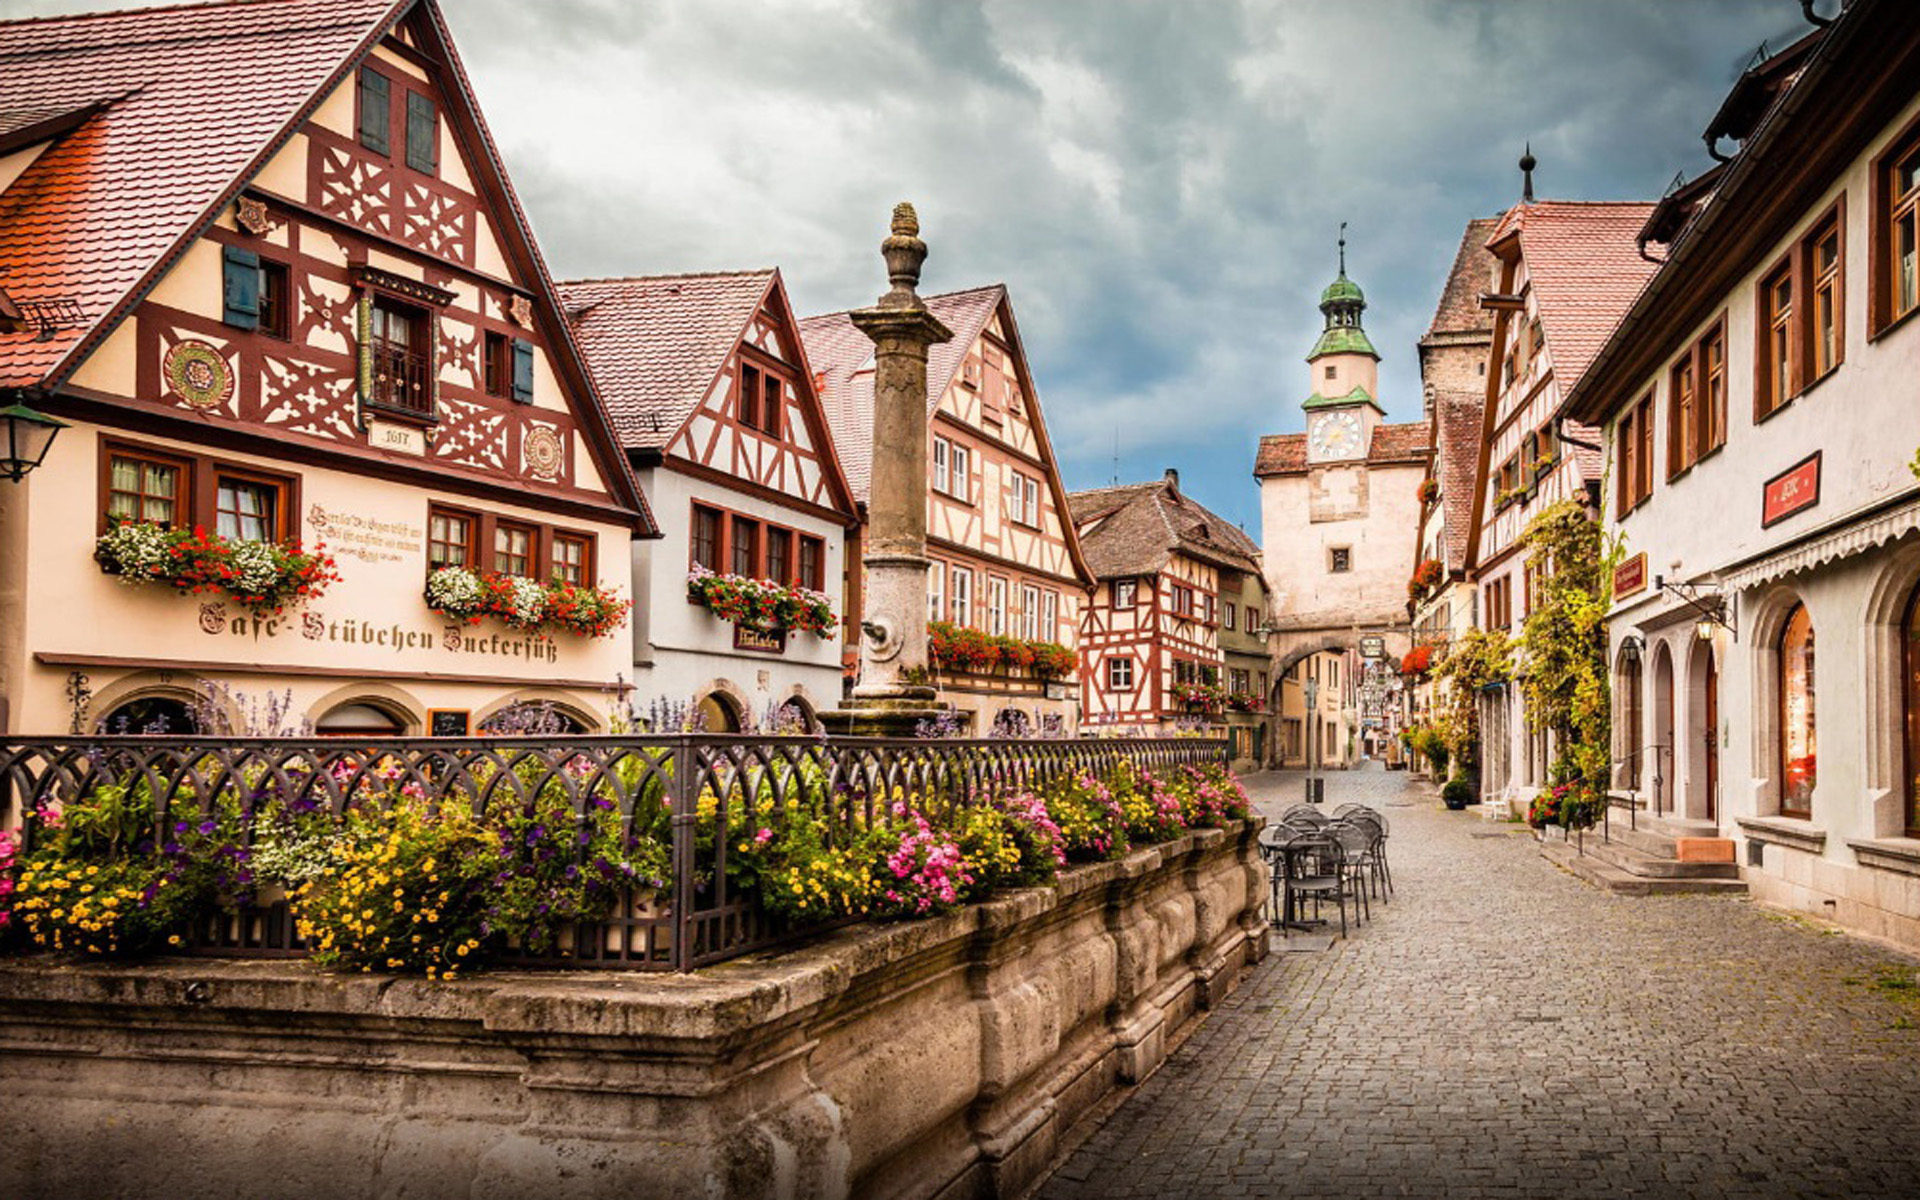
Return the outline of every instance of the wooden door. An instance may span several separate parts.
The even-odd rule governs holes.
[[[1705,665],[1704,692],[1704,708],[1705,728],[1703,732],[1706,819],[1717,820],[1719,726],[1717,668],[1714,656],[1709,651]]]

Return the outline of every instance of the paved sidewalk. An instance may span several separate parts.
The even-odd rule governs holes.
[[[1424,787],[1378,769],[1328,776],[1327,807],[1356,799],[1388,815],[1397,895],[1365,928],[1327,952],[1275,954],[1059,1170],[1039,1194],[1045,1200],[1140,1197],[1622,1197],[1920,1196],[1920,997],[1910,960],[1731,898],[1619,898],[1593,890],[1547,863],[1521,827],[1445,811]],[[1302,796],[1298,774],[1278,774],[1249,781],[1263,810],[1277,814]]]

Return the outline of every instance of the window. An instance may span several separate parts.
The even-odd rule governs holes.
[[[1117,609],[1130,609],[1136,605],[1138,582],[1134,580],[1120,580],[1113,583],[1113,607]]]
[[[989,597],[988,632],[995,635],[1004,635],[1007,631],[1008,582],[1004,577],[992,576],[989,580]]]
[[[928,620],[933,621],[945,620],[945,584],[948,566],[935,560],[928,567]]]
[[[1668,471],[1671,478],[1690,468],[1694,463],[1724,443],[1726,434],[1725,335],[1723,319],[1672,366],[1669,376],[1668,439]]]
[[[1616,444],[1618,452],[1617,510],[1623,516],[1651,497],[1653,483],[1653,398],[1651,393],[1629,409],[1616,426]]]
[[[695,505],[692,512],[691,533],[691,563],[716,573],[722,573],[721,543],[722,514],[717,510],[705,506]]]
[[[1134,660],[1129,657],[1114,657],[1106,659],[1107,671],[1107,688],[1112,691],[1131,691],[1134,686]]]
[[[1908,126],[1887,153],[1875,160],[1872,174],[1873,206],[1871,229],[1873,242],[1871,299],[1874,335],[1920,308],[1920,120]]]
[[[370,320],[372,392],[370,397],[377,405],[410,413],[431,416],[433,412],[433,396],[428,365],[427,317],[422,310],[399,304],[379,295],[372,300]]]
[[[951,569],[950,585],[951,619],[954,624],[962,626],[971,626],[973,620],[972,599],[972,573],[970,569],[956,566]]]
[[[793,580],[789,573],[792,568],[791,545],[791,535],[787,530],[770,527],[766,530],[766,549],[765,578],[784,584],[791,584]]]
[[[493,544],[493,570],[502,574],[532,578],[537,541],[536,532],[533,528],[503,521],[495,524]]]
[[[184,462],[125,452],[110,454],[106,511],[109,519],[149,522],[171,527],[189,525],[188,508],[190,469]]]
[[[550,576],[556,581],[578,585],[591,582],[590,541],[582,536],[569,534],[554,534],[552,545]]]
[[[390,152],[390,82],[387,77],[370,69],[363,68],[358,75],[357,99],[359,112],[357,134],[359,143],[370,150],[383,155]]]
[[[778,439],[783,427],[783,383],[779,377],[771,373],[765,373],[762,379],[761,429],[770,436]]]
[[[1040,518],[1038,503],[1038,485],[1036,480],[1017,471],[1012,473],[1008,499],[1010,520],[1029,526],[1038,526]]]
[[[409,168],[432,175],[437,170],[438,117],[435,104],[428,96],[410,90],[407,94],[405,156]]]
[[[1810,284],[1809,382],[1820,379],[1837,366],[1844,356],[1844,308],[1842,236],[1839,218],[1837,214],[1821,224],[1808,240],[1806,254]]]
[[[1021,591],[1021,636],[1028,641],[1037,640],[1040,636],[1040,593],[1037,587],[1030,585],[1023,585]]]
[[[1351,550],[1347,547],[1334,547],[1329,550],[1329,573],[1345,573],[1351,570]]]
[[[1901,644],[1904,648],[1905,769],[1903,778],[1906,782],[1905,829],[1907,837],[1920,837],[1920,586],[1917,586],[1907,605],[1903,620]]]
[[[258,328],[260,332],[284,340],[290,337],[291,324],[288,268],[285,264],[262,259],[259,266],[259,291]]]
[[[1229,630],[1236,630],[1236,624],[1237,606],[1231,603],[1223,605],[1224,627]]]
[[[1335,364],[1328,364],[1325,368],[1325,379],[1331,381],[1337,379],[1337,369]]]
[[[216,528],[221,537],[237,540],[262,542],[279,540],[281,536],[281,518],[285,510],[283,502],[284,485],[273,481],[223,473],[217,477],[216,496]]]
[[[474,565],[473,557],[474,543],[473,533],[475,520],[472,516],[430,508],[428,526],[427,557],[430,570],[446,566],[470,567]]]
[[[731,518],[730,539],[730,555],[732,574],[752,578],[759,575],[759,521],[736,515]]]
[[[1247,606],[1245,610],[1245,622],[1244,626],[1246,633],[1259,635],[1260,623],[1257,616],[1257,609],[1253,606]]]
[[[1761,328],[1759,332],[1759,376],[1756,389],[1756,420],[1782,407],[1795,392],[1792,368],[1793,281],[1790,262],[1781,264],[1761,285]]]
[[[798,546],[798,586],[817,592],[824,591],[824,576],[825,542],[822,538],[801,535]]]
[[[509,395],[513,368],[511,339],[501,333],[485,332],[483,346],[483,388],[486,394],[503,398]]]
[[[783,385],[779,376],[755,364],[743,361],[739,370],[738,418],[742,424],[778,438],[782,427]]]
[[[971,502],[970,457],[968,449],[958,444],[952,444],[950,449],[952,496],[965,502]]]
[[[933,486],[936,491],[946,493],[951,489],[951,476],[949,458],[950,445],[944,438],[934,438],[932,445],[932,464]]]
[[[1512,625],[1511,603],[1511,575],[1487,582],[1485,586],[1485,615],[1488,628],[1492,630],[1506,630]]]
[[[1177,583],[1170,586],[1170,607],[1177,616],[1192,617],[1195,611],[1195,596],[1192,587]]]
[[[1250,673],[1247,669],[1239,668],[1229,669],[1229,690],[1236,694],[1247,694],[1250,690]]]
[[[1191,685],[1199,682],[1200,678],[1199,664],[1192,659],[1176,658],[1173,663],[1175,684]]]
[[[1049,642],[1058,642],[1058,631],[1059,593],[1049,589],[1043,596],[1040,639]]]
[[[1780,814],[1808,819],[1817,776],[1817,747],[1815,721],[1815,654],[1814,631],[1805,605],[1797,605],[1790,615],[1779,641],[1780,731]]]

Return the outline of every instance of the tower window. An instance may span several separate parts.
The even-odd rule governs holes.
[[[1325,379],[1330,380],[1336,379],[1337,369],[1335,365],[1330,364],[1325,367]]]
[[[1335,547],[1330,549],[1329,560],[1329,572],[1334,573],[1344,573],[1351,570],[1351,550],[1347,547]]]

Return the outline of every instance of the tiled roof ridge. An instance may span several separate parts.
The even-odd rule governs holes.
[[[90,13],[70,14],[64,17],[45,17],[0,20],[0,30],[14,29],[37,23],[63,21],[81,25],[97,17],[130,17],[174,13],[199,9],[269,8],[282,0],[213,0],[213,2],[146,9],[126,9],[97,14]],[[176,30],[162,28],[137,39],[113,43],[113,49],[121,51],[161,45],[178,45],[196,42],[221,42],[233,40],[233,33],[194,26],[184,26]],[[0,55],[0,62],[36,62],[76,56],[90,56],[100,53],[100,43],[57,44]],[[311,21],[248,31],[244,36],[251,38],[281,38],[361,26],[361,22],[348,18]],[[142,90],[135,88],[123,94],[130,95]]]
[[[673,280],[721,278],[736,278],[773,275],[779,268],[770,266],[763,268],[739,269],[711,271],[696,271],[646,275],[580,277],[555,280],[556,286],[566,287],[623,284],[640,284]]]
[[[920,296],[924,305],[932,302],[976,295],[996,290],[1006,291],[1006,286],[1002,280],[987,284],[948,292]],[[859,309],[851,307],[810,315],[800,319],[802,324],[844,317]]]
[[[91,21],[154,14],[168,14],[197,9],[247,7],[262,7],[278,2],[278,0],[191,0],[185,3],[50,14],[0,19],[0,27],[9,27]]]

